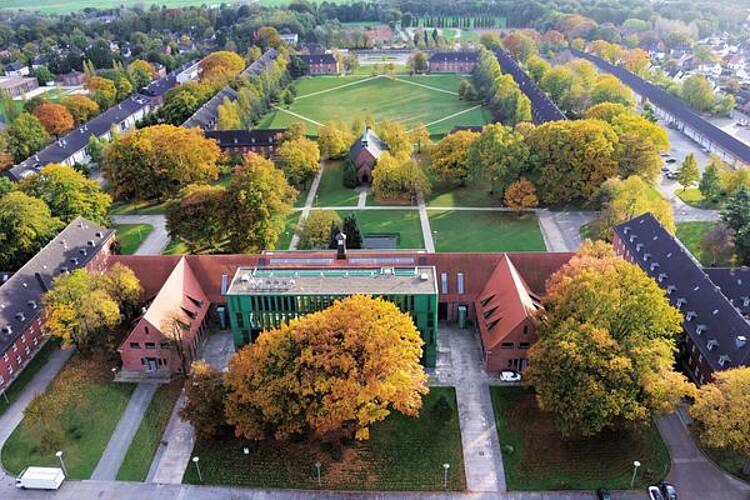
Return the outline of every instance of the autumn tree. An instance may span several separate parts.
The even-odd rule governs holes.
[[[234,130],[242,128],[241,125],[241,113],[238,105],[236,101],[229,100],[229,98],[225,97],[222,103],[217,107],[217,117],[216,130]]]
[[[629,107],[635,106],[635,98],[631,89],[621,82],[617,77],[607,74],[598,76],[591,91],[591,100],[593,104],[599,104],[604,102],[619,103]]]
[[[408,132],[410,141],[412,145],[417,145],[417,153],[422,153],[422,148],[424,147],[428,148],[432,146],[432,143],[428,128],[424,124],[420,123],[415,123],[412,129]]]
[[[423,395],[427,394],[427,378],[420,363],[423,342],[409,315],[401,312],[391,302],[362,296],[352,296],[337,302],[328,309],[293,320],[277,329],[261,333],[257,340],[240,351],[232,358],[226,380],[229,393],[226,403],[227,422],[235,427],[235,434],[246,439],[260,440],[270,434],[280,441],[296,435],[313,434],[319,436],[352,436],[362,440],[368,439],[371,425],[386,418],[394,410],[406,416],[416,417],[421,409]]]
[[[81,124],[86,122],[90,119],[98,114],[100,109],[98,104],[87,96],[78,94],[69,96],[62,100],[62,104],[68,111],[76,124]]]
[[[70,130],[74,127],[74,120],[72,116],[64,106],[59,104],[44,103],[35,108],[32,113],[40,122],[47,132],[47,133],[56,137]]]
[[[47,164],[37,173],[22,180],[19,184],[19,189],[29,195],[44,200],[53,215],[67,224],[79,216],[100,224],[108,223],[107,213],[112,201],[111,197],[93,180],[86,177],[71,167],[63,164]]]
[[[555,103],[560,103],[567,94],[575,82],[575,75],[570,69],[564,66],[556,66],[546,71],[540,81],[540,86],[550,97]]]
[[[279,168],[283,170],[287,178],[292,185],[299,187],[306,186],[315,176],[320,170],[320,152],[316,143],[304,137],[286,141],[276,150],[277,164]]]
[[[424,52],[417,50],[409,57],[408,64],[410,71],[418,74],[422,73],[426,73],[429,69],[429,65],[427,56]]]
[[[697,392],[694,403],[690,408],[690,414],[697,424],[698,433],[703,444],[709,447],[729,449],[747,458],[741,471],[745,475],[750,475],[750,367],[741,367],[715,373],[712,381],[702,386]]]
[[[372,188],[374,197],[380,200],[415,201],[421,196],[428,194],[431,190],[430,182],[423,170],[416,161],[406,154],[393,155],[385,151],[378,160],[377,168],[373,169],[372,182]]]
[[[245,63],[242,57],[235,53],[230,51],[216,51],[203,58],[200,63],[200,82],[218,86],[224,85],[232,78],[241,72],[245,67]]]
[[[538,200],[536,194],[536,190],[533,184],[524,177],[522,177],[514,182],[505,190],[504,197],[505,205],[512,209],[519,215],[523,212],[538,205]]]
[[[614,155],[617,142],[616,133],[609,124],[598,120],[578,120],[549,122],[530,130],[527,139],[527,145],[533,153],[530,179],[536,186],[541,203],[545,205],[560,204],[590,200],[606,179],[616,176],[618,165]]]
[[[522,63],[526,62],[528,58],[538,52],[538,48],[536,42],[531,38],[523,33],[518,31],[513,31],[502,39],[503,46],[516,60]]]
[[[536,55],[532,55],[527,59],[525,64],[525,68],[533,80],[538,84],[547,72],[551,69],[551,65],[544,59]]]
[[[694,153],[690,153],[685,158],[683,162],[677,170],[677,182],[683,187],[683,191],[700,180],[700,171]]]
[[[349,127],[340,122],[327,121],[323,126],[318,129],[318,145],[320,149],[320,156],[323,158],[340,158],[346,155],[355,140],[354,135]]]
[[[470,146],[467,153],[471,177],[487,185],[490,191],[497,193],[498,197],[503,195],[508,187],[520,177],[529,168],[530,152],[523,135],[516,131],[499,123],[486,125],[479,136]]]
[[[102,169],[116,197],[127,199],[141,199],[168,198],[174,196],[182,187],[194,182],[206,182],[217,178],[218,174],[217,162],[220,152],[215,141],[205,138],[201,130],[195,128],[189,129],[168,125],[158,125],[141,129],[115,137],[106,147],[102,161]]]
[[[214,369],[204,360],[192,362],[192,369],[190,375],[185,382],[185,406],[180,409],[180,417],[191,424],[199,437],[208,438],[214,437],[225,423],[224,409],[227,391],[224,385],[224,374]]]
[[[136,59],[128,65],[127,70],[128,75],[132,82],[135,89],[140,89],[146,86],[157,76],[155,71],[151,64],[144,60],[140,59]]]
[[[718,266],[731,264],[735,252],[734,237],[733,231],[723,222],[719,222],[712,227],[704,236],[698,245],[702,253],[701,261],[710,266]]]
[[[117,97],[117,89],[114,81],[100,76],[93,76],[86,79],[85,87],[89,92],[94,100],[98,105],[100,109],[105,109],[110,107],[115,104]]]
[[[331,210],[316,210],[310,212],[307,218],[302,222],[299,237],[299,249],[317,249],[327,247],[330,240],[332,227],[339,227],[341,224],[341,219],[335,211]]]
[[[15,190],[7,193],[0,200],[0,269],[15,270],[19,268],[32,257],[53,238],[63,227],[63,223],[57,218],[52,216],[49,208],[44,201],[27,195],[19,191]]]
[[[622,66],[627,70],[639,76],[644,77],[647,69],[651,62],[651,59],[647,51],[640,48],[636,48],[626,52],[622,61]]]
[[[680,313],[672,307],[658,284],[637,266],[617,257],[608,244],[586,242],[574,257],[549,279],[544,303],[546,311],[538,327],[539,340],[531,347],[526,381],[535,388],[539,405],[544,410],[553,413],[557,427],[565,435],[593,436],[606,429],[646,424],[653,415],[673,411],[683,396],[691,393],[691,386],[684,377],[673,369],[676,337],[682,330]]]
[[[685,102],[699,112],[706,112],[711,110],[714,104],[715,99],[715,95],[710,83],[705,76],[696,74],[688,77],[682,85],[681,96]]]
[[[636,176],[631,176],[624,180],[617,178],[610,179],[603,184],[601,189],[604,194],[603,206],[594,224],[597,237],[608,241],[612,241],[614,226],[626,222],[647,212],[651,212],[660,222],[668,232],[674,234],[676,228],[671,204],[666,200],[660,197],[654,197],[650,195],[650,187],[647,182]]]
[[[96,278],[82,269],[77,269],[69,274],[61,274],[54,279],[52,289],[45,295],[43,300],[46,319],[45,325],[50,335],[62,339],[64,347],[74,346],[83,352],[87,352],[96,345],[101,345],[106,341],[103,329],[112,329],[120,324],[121,316],[119,305],[106,291],[98,287]]]
[[[283,41],[278,31],[273,26],[263,26],[258,28],[254,34],[255,44],[265,50],[272,48],[278,49],[282,47]]]
[[[117,262],[108,266],[105,272],[96,275],[96,288],[102,290],[107,293],[109,297],[117,303],[126,318],[133,318],[139,310],[143,297],[143,289],[139,280],[130,267]]]
[[[470,175],[469,151],[473,143],[478,139],[480,135],[474,132],[466,130],[461,130],[446,136],[434,145],[431,154],[431,160],[429,168],[434,175],[439,179],[444,182],[460,185],[465,185]]]
[[[379,124],[377,128],[377,134],[380,139],[388,145],[389,150],[393,155],[406,154],[411,154],[412,150],[412,144],[410,136],[404,127],[400,122],[393,120],[388,120]]]
[[[14,162],[19,163],[44,148],[49,141],[49,136],[45,128],[35,116],[29,113],[21,113],[4,131],[6,139],[8,152],[13,156]]]
[[[177,197],[168,202],[165,209],[166,225],[171,239],[184,242],[192,254],[207,251],[211,253],[220,250],[226,238],[226,231],[224,220],[224,215],[228,209],[226,189],[222,185],[190,184],[181,190]]]
[[[228,214],[224,223],[228,227],[229,237],[229,250],[235,253],[257,253],[265,249],[273,248],[285,225],[285,218],[291,210],[298,192],[289,185],[282,171],[275,168],[272,162],[254,153],[249,153],[244,157],[242,165],[235,168],[228,192],[228,206],[232,207]]]

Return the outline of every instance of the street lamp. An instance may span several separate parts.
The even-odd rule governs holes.
[[[319,488],[320,487],[322,486],[321,479],[321,466],[322,464],[320,462],[316,462],[315,465],[317,473],[317,479]]]
[[[634,486],[635,481],[638,469],[641,465],[641,463],[637,460],[633,462],[633,468],[634,466],[633,472],[633,476],[632,476],[630,488],[632,489]]]
[[[443,464],[444,474],[444,490],[447,491],[448,471],[450,467],[450,464],[446,463]]]
[[[198,476],[200,482],[203,482],[201,471],[199,465],[199,458],[200,457],[196,456],[192,458],[192,460],[195,466]]]
[[[67,470],[63,459],[63,450],[62,452],[61,450],[56,452],[56,454],[55,454],[59,461],[62,469],[66,477],[68,476]]]

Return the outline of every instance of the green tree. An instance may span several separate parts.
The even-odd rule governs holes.
[[[418,50],[409,57],[408,64],[411,72],[419,74],[420,73],[424,73],[428,71],[429,67],[427,56],[424,52]]]
[[[721,218],[733,232],[736,252],[738,259],[743,265],[750,263],[750,195],[745,187],[741,187],[735,195],[731,196],[721,213]]]
[[[541,408],[554,414],[557,427],[565,435],[593,436],[604,430],[636,425],[646,425],[653,415],[673,411],[684,395],[691,394],[691,386],[684,376],[674,371],[675,339],[682,330],[680,313],[672,307],[659,285],[637,266],[617,257],[608,244],[587,242],[572,259],[549,279],[545,300],[545,313],[538,328],[539,340],[531,348],[526,381],[535,387],[538,402]]]
[[[575,81],[575,76],[569,68],[562,66],[555,66],[546,72],[540,81],[540,86],[550,97],[555,103],[560,103],[567,94]]]
[[[700,180],[700,172],[694,153],[689,153],[677,171],[677,180],[683,188],[683,191]]]
[[[531,153],[524,137],[519,133],[508,127],[496,123],[486,125],[480,135],[471,145],[467,153],[471,177],[487,185],[492,192],[501,197],[509,186],[528,170]]]
[[[222,185],[191,184],[182,189],[177,198],[168,201],[165,209],[166,226],[172,240],[180,240],[186,244],[191,253],[220,251],[226,239],[226,230],[224,221],[228,210],[226,189]]]
[[[292,140],[287,140],[276,150],[277,166],[283,170],[289,181],[292,185],[299,187],[307,185],[315,176],[320,170],[320,152],[316,143],[304,137],[300,137]]]
[[[12,124],[22,111],[16,104],[8,91],[3,88],[0,92],[0,112],[1,110],[5,124]]]
[[[44,148],[49,141],[49,136],[45,128],[36,117],[29,113],[24,112],[19,115],[5,130],[7,138],[7,147],[15,163],[19,163]]]
[[[691,107],[700,112],[706,112],[711,110],[714,104],[715,98],[715,94],[710,84],[704,75],[691,75],[683,83],[681,92],[681,96]]]
[[[0,268],[14,270],[19,268],[53,238],[63,227],[62,222],[51,214],[48,206],[41,200],[29,196],[19,191],[11,191],[0,199]]]
[[[479,138],[479,134],[467,130],[463,130],[447,135],[434,145],[431,155],[431,160],[429,168],[434,175],[441,181],[461,185],[465,185],[470,175],[470,165],[468,156],[470,148],[475,141]]]
[[[706,166],[699,183],[698,188],[704,199],[711,201],[716,201],[721,194],[721,187],[718,168],[714,162],[709,162]]]
[[[37,80],[40,86],[46,86],[48,82],[53,82],[55,77],[54,76],[47,66],[40,66],[33,71],[33,75]]]
[[[239,107],[236,101],[230,101],[226,96],[217,109],[217,117],[216,130],[235,130],[241,128],[241,120]]]
[[[547,61],[537,55],[533,55],[528,58],[525,64],[525,68],[533,80],[538,84],[539,84],[542,79],[548,70],[549,71],[551,69],[551,65]]]
[[[299,238],[299,249],[319,249],[327,247],[330,241],[332,227],[339,227],[341,224],[341,219],[335,211],[331,210],[317,210],[311,211],[308,216],[302,223]]]
[[[629,107],[635,106],[635,98],[631,89],[621,82],[619,79],[612,75],[605,74],[598,77],[591,91],[591,100],[593,104],[599,104],[604,102],[619,103]]]
[[[347,238],[346,244],[349,249],[360,249],[364,248],[363,236],[359,228],[359,225],[355,214],[351,213],[345,217],[342,229]]]
[[[291,210],[298,192],[289,185],[282,171],[276,169],[271,161],[250,152],[244,159],[243,165],[236,168],[228,192],[228,201],[227,206],[231,207],[225,223],[229,233],[229,250],[235,253],[257,253],[263,250],[274,248],[279,235],[284,229],[286,217]]]
[[[19,189],[29,195],[43,200],[51,210],[52,215],[67,223],[72,221],[79,216],[100,224],[108,224],[107,213],[112,201],[110,195],[103,191],[96,181],[87,178],[79,172],[69,166],[61,164],[47,164],[38,173],[22,180],[19,184]]]

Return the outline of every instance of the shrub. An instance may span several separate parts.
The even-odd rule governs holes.
[[[445,397],[441,395],[434,405],[432,409],[432,413],[434,417],[438,422],[442,423],[446,423],[452,420],[454,411],[453,408]]]
[[[351,158],[347,158],[344,165],[343,178],[343,183],[344,187],[349,188],[356,188],[358,184],[356,169],[354,163]]]

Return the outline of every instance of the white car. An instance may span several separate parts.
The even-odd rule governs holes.
[[[520,373],[513,370],[502,370],[499,374],[500,380],[504,382],[520,382],[522,378]]]
[[[649,486],[648,491],[649,496],[650,500],[665,500],[664,496],[663,495],[658,486]]]

